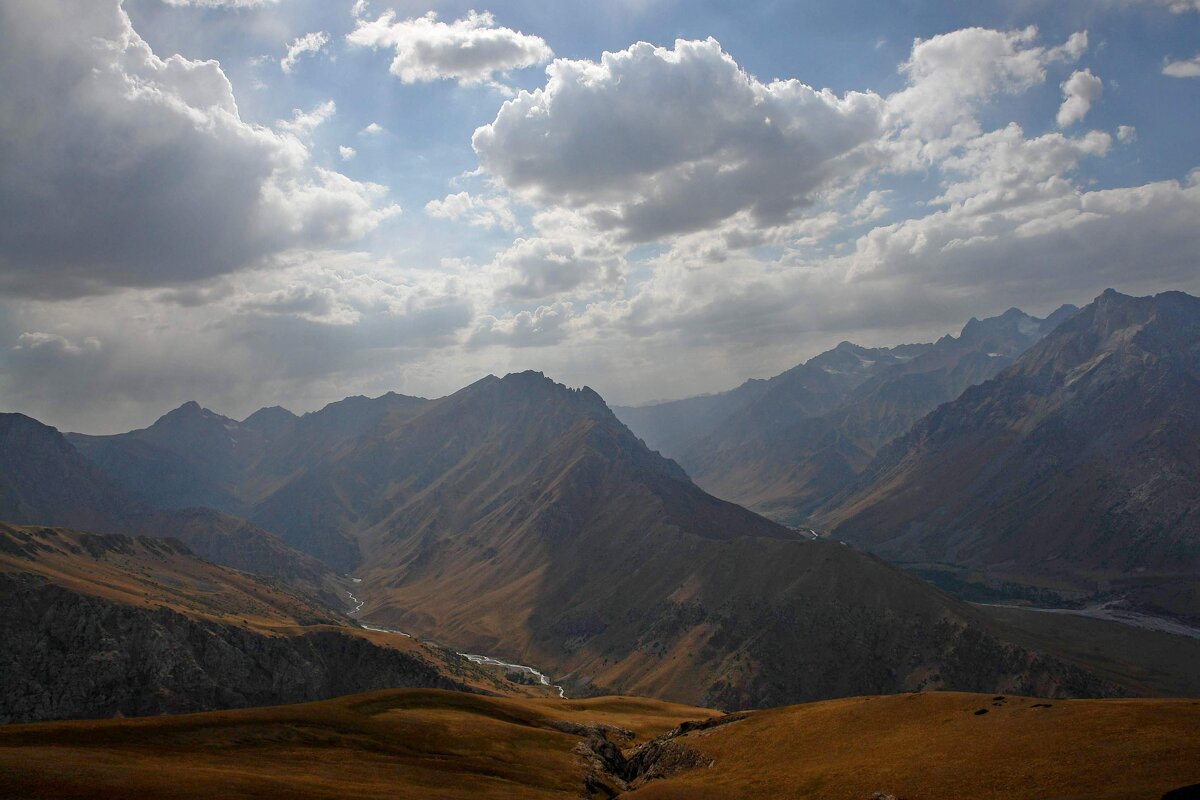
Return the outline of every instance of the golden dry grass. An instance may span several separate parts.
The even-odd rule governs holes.
[[[641,800],[674,800],[678,798],[763,798],[865,799],[878,790],[911,800],[969,800],[1159,798],[1166,791],[1200,781],[1200,700],[1100,700],[1055,701],[1010,697],[999,703],[991,696],[960,693],[925,693],[837,700],[758,712],[742,721],[692,734],[682,740],[716,762],[712,768],[683,773],[646,786],[630,795]]]
[[[17,527],[0,524],[0,535],[9,547],[0,549],[0,572],[33,574],[71,591],[123,604],[148,608],[164,607],[191,617],[238,625],[262,633],[280,633],[299,626],[298,620],[323,620],[326,625],[343,626],[335,614],[276,582],[202,560],[170,543],[138,538],[100,536],[75,531],[34,526]]]
[[[684,720],[705,718],[713,712],[649,700],[615,697],[576,701],[497,698],[432,690],[393,690],[293,706],[115,721],[51,723],[0,727],[0,798],[91,798],[95,797],[212,798],[557,798],[578,796],[583,786],[585,763],[573,750],[580,738],[554,729],[553,722],[606,723],[634,730],[640,741],[667,731]]]
[[[580,738],[554,728],[556,722],[615,725],[635,731],[639,744],[686,721],[709,718],[711,711],[638,698],[608,697],[577,701],[489,697],[431,690],[392,690],[303,705],[141,719],[0,727],[0,797],[294,798],[579,798],[587,765],[574,750]],[[627,796],[644,800],[691,798],[798,798],[864,800],[879,790],[910,800],[966,800],[1159,798],[1166,791],[1200,781],[1200,700],[1054,701],[957,693],[930,693],[837,700],[751,713],[741,720],[677,738],[715,763],[638,787]]]

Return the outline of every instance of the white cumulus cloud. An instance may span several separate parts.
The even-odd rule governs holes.
[[[1195,78],[1200,77],[1200,54],[1188,59],[1169,61],[1164,64],[1162,71],[1163,74],[1171,77],[1182,78]]]
[[[452,78],[462,85],[495,83],[497,74],[545,63],[554,53],[542,38],[497,26],[494,16],[487,12],[470,11],[466,17],[447,23],[438,20],[436,12],[431,11],[423,16],[396,21],[395,11],[388,11],[373,21],[358,19],[355,29],[345,37],[351,45],[393,49],[395,54],[389,70],[405,84]]]
[[[507,199],[502,196],[479,196],[463,191],[448,195],[444,198],[431,200],[425,206],[426,213],[431,217],[464,222],[469,225],[486,228],[496,228],[513,231],[520,227]]]
[[[705,228],[747,211],[754,226],[765,228],[785,224],[821,190],[870,164],[872,144],[882,132],[883,100],[873,93],[849,93],[841,97],[794,80],[762,83],[739,68],[714,39],[703,41],[676,41],[674,50],[641,43],[619,52],[605,53],[599,62],[558,59],[547,68],[547,86],[505,102],[493,122],[476,130],[472,141],[483,168],[504,187],[536,203],[555,204],[581,211],[600,229],[618,232],[626,241],[639,242]]]
[[[567,333],[567,326],[575,316],[572,303],[558,302],[550,305],[539,306],[532,311],[522,311],[502,317],[484,315],[479,318],[467,341],[468,347],[483,347],[491,345],[499,345],[518,348],[554,345],[563,340]]]
[[[288,120],[282,120],[276,124],[281,129],[301,138],[309,137],[314,129],[326,122],[336,113],[336,105],[333,100],[328,100],[307,111],[300,109],[294,109],[292,118]]]
[[[1060,128],[1065,128],[1083,120],[1094,102],[1101,96],[1104,81],[1092,74],[1089,69],[1075,71],[1061,86],[1064,98],[1056,116],[1056,122]]]
[[[999,94],[1017,94],[1045,81],[1047,66],[1055,62],[1076,60],[1087,49],[1087,32],[1077,32],[1061,45],[1053,47],[1039,46],[1036,26],[1013,31],[1000,31],[981,28],[967,28],[915,42],[909,60],[900,68],[909,81],[906,88],[888,98],[888,108],[904,131],[905,138],[929,141],[944,139],[957,142],[981,132],[976,116],[979,106]],[[925,152],[936,156],[945,151],[934,148]]]

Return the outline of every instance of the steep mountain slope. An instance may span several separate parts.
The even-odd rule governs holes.
[[[469,649],[538,665],[567,679],[569,693],[609,689],[730,707],[765,705],[811,698],[932,686],[1097,694],[1115,690],[1089,674],[1005,644],[998,628],[973,610],[892,567],[839,545],[800,540],[793,532],[699,490],[676,464],[649,450],[617,420],[592,390],[570,390],[535,372],[483,380],[429,406],[415,417],[383,422],[330,463],[291,483],[261,508],[263,523],[287,537],[301,519],[298,543],[324,537],[357,542],[362,549],[359,596],[365,599],[364,617]]]
[[[266,437],[256,428],[243,427],[235,421],[189,402],[163,416],[149,427],[124,434],[105,436],[68,434],[67,439],[86,457],[127,490],[159,508],[210,507],[230,514],[244,515],[245,509],[237,497],[237,485],[246,468],[260,458],[266,445]]]
[[[177,541],[96,535],[59,529],[0,526],[0,695],[0,722],[190,711],[309,700],[374,688],[403,686],[461,688],[479,676],[470,664],[445,651],[392,635],[385,646],[372,642],[380,637],[352,627],[344,618],[275,583],[198,559]]]
[[[1013,580],[1038,578],[1096,592],[1127,593],[1141,602],[1185,614],[1200,614],[1200,453],[1200,300],[1179,292],[1134,299],[1109,290],[1058,328],[1005,371],[927,416],[906,436],[886,448],[864,474],[861,484],[826,510],[822,517],[837,537],[861,543],[889,557],[912,562],[941,562],[988,570]]]
[[[70,527],[100,533],[120,533],[177,538],[202,557],[220,564],[284,580],[337,609],[344,605],[346,581],[321,562],[284,544],[280,539],[237,518],[206,509],[155,511],[123,489],[97,466],[84,458],[57,430],[20,414],[0,414],[0,520],[12,523]]]
[[[762,427],[789,424],[800,418],[818,416],[840,406],[852,389],[881,369],[911,359],[929,345],[903,345],[897,348],[862,348],[847,341],[770,379],[751,379],[730,391],[639,407],[614,407],[613,412],[652,448],[676,459],[684,458],[702,442],[711,439],[710,448],[721,446],[715,437],[725,435],[730,440]],[[730,425],[740,430],[725,433]]]
[[[131,530],[146,536],[178,539],[192,551],[214,563],[276,579],[317,599],[332,609],[348,608],[347,581],[314,557],[290,547],[276,536],[241,519],[203,508],[193,508],[174,511],[150,512],[136,521]]]
[[[360,798],[367,800],[413,797],[447,800],[494,798],[707,798],[800,797],[828,800],[893,796],[934,800],[1008,800],[1012,798],[1187,798],[1166,793],[1200,782],[1199,706],[1187,700],[1059,701],[1049,703],[1022,697],[941,693],[848,699],[724,716],[702,709],[623,697],[564,702],[500,699],[429,690],[399,690],[291,706],[146,719],[8,726],[0,730],[0,798],[126,796],[199,800],[214,797]]]
[[[18,523],[32,523],[102,530],[119,527],[129,522],[133,515],[130,502],[123,491],[104,473],[85,459],[53,428],[21,414],[0,414],[0,520]]]
[[[844,343],[771,380],[756,398],[744,389],[705,399],[713,408],[735,406],[725,417],[710,415],[694,425],[688,422],[694,400],[620,413],[640,436],[639,424],[657,431],[654,421],[667,414],[677,428],[688,425],[694,436],[670,442],[678,449],[663,451],[675,456],[699,485],[709,491],[786,522],[803,521],[814,507],[851,484],[883,444],[906,431],[919,417],[1000,371],[1031,345],[1077,309],[1066,305],[1042,321],[1013,308],[998,317],[969,321],[958,337],[947,336],[933,344],[867,349]],[[816,387],[829,387],[817,395]]]

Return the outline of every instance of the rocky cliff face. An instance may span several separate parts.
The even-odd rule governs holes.
[[[192,618],[165,608],[138,608],[72,592],[31,574],[0,573],[0,643],[0,723],[145,715],[301,702],[374,689],[394,687],[465,688],[415,656],[329,629],[295,636],[267,636],[236,626]]]

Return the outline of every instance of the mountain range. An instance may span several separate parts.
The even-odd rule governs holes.
[[[1032,347],[1016,363],[920,420],[909,432],[884,448],[856,482],[817,514],[817,521],[835,535],[900,561],[945,564],[986,573],[996,579],[1078,590],[1085,594],[1130,601],[1140,608],[1200,620],[1200,353],[1200,299],[1176,292],[1135,299],[1109,290]]]
[[[100,533],[173,537],[212,562],[284,580],[334,608],[344,607],[347,580],[324,563],[285,544],[277,537],[238,518],[204,507],[173,509],[167,503],[157,507],[119,483],[119,479],[85,457],[59,431],[21,414],[0,414],[0,519],[12,523],[66,527]]]
[[[311,556],[355,571],[363,619],[548,671],[573,694],[621,691],[736,708],[826,697],[932,687],[1093,695],[1128,691],[1080,666],[1012,644],[1002,625],[908,574],[839,544],[815,541],[700,490],[677,464],[651,451],[621,424],[594,391],[569,389],[534,372],[487,378],[436,402],[390,396],[358,404],[355,425],[325,426],[320,411],[306,425],[328,433],[322,442],[303,434],[260,439],[254,458],[279,468],[267,482],[257,472],[231,482],[234,428],[198,406],[187,405],[155,424],[156,458],[167,459],[163,431],[172,427],[224,436],[220,446],[197,447],[190,469],[206,464],[232,497],[264,498],[249,509],[253,525],[211,511],[143,510],[146,482],[120,487],[54,430],[20,417],[9,424],[38,432],[39,445],[0,469],[10,486],[27,486],[33,456],[55,459],[62,512],[86,519],[68,500],[103,499],[105,504],[88,520],[103,531],[126,520],[137,529],[208,545],[228,539],[214,520],[256,542],[278,542],[287,571]],[[108,439],[105,448],[132,451],[148,436],[142,431]],[[12,503],[0,515],[35,523],[32,502]],[[300,430],[304,417],[280,429]]]
[[[622,691],[729,709],[928,688],[1092,697],[1146,691],[1148,674],[1104,653],[1057,646],[1054,638],[1021,630],[1020,619],[971,605],[841,539],[896,561],[993,571],[998,580],[1053,581],[1140,576],[1140,604],[1178,612],[1189,589],[1194,468],[1196,302],[1183,294],[1136,299],[1108,293],[1083,310],[1066,307],[1042,321],[1012,309],[931,344],[869,349],[845,343],[769,381],[749,382],[733,392],[640,411],[642,420],[668,420],[643,442],[590,388],[571,389],[535,372],[487,377],[445,398],[354,397],[299,417],[281,408],[266,408],[239,422],[188,402],[144,429],[108,436],[65,435],[21,415],[0,416],[0,520],[177,539],[205,559],[263,575],[327,607],[354,610],[370,623],[548,671],[570,696]],[[683,467],[704,452],[710,481],[724,471],[781,519],[797,514],[828,537],[792,529],[707,492]],[[1099,498],[1129,509],[1090,544],[1081,540],[1109,517],[1084,515],[1076,529],[1047,514],[1060,507],[1082,516]],[[1028,495],[970,495],[977,486],[1042,487],[1041,506]],[[651,448],[656,443],[688,452],[683,466]],[[1146,521],[1123,548],[1124,521]],[[1021,533],[1017,511],[1025,508],[1033,533]],[[1026,456],[1023,432],[1042,430]],[[1078,548],[1053,544],[1063,530]]]
[[[699,485],[714,494],[791,524],[804,523],[811,512],[856,479],[884,444],[907,431],[921,416],[998,373],[1078,308],[1065,305],[1042,320],[1012,308],[998,317],[968,321],[958,337],[946,336],[933,343],[902,345],[890,348],[865,348],[846,342],[768,380],[751,380],[728,392],[648,406],[615,408],[614,413],[651,446],[678,460]]]

